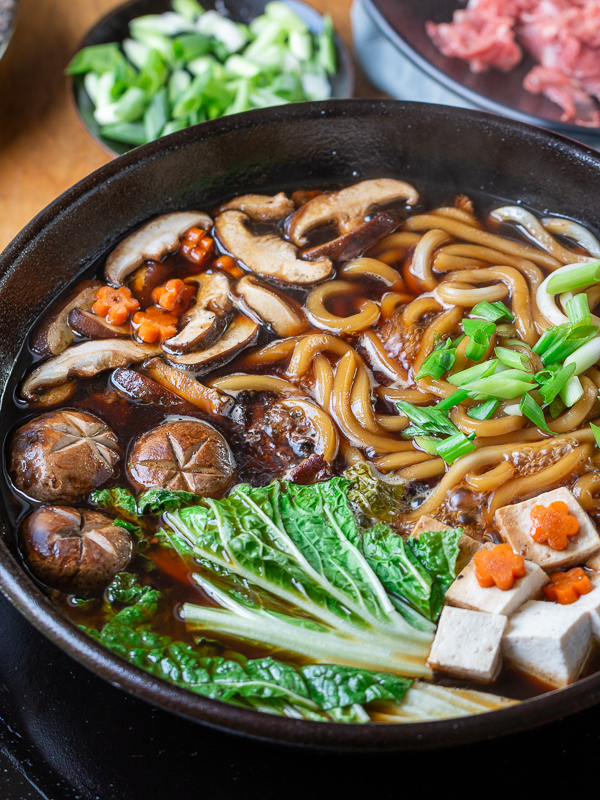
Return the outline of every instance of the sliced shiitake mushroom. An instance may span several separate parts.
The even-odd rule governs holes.
[[[375,215],[372,219],[359,225],[348,232],[326,243],[301,250],[299,254],[302,259],[314,260],[325,256],[333,260],[349,260],[361,254],[375,243],[383,236],[391,232],[400,222],[398,215],[390,211],[386,211]]]
[[[166,355],[167,360],[174,366],[190,369],[195,375],[203,374],[216,367],[227,363],[233,359],[236,354],[256,341],[260,328],[259,324],[242,314],[238,314],[233,320],[225,332],[217,342],[207,349],[181,355]]]
[[[26,561],[35,576],[48,586],[65,591],[78,592],[103,589],[118,572],[126,567],[132,556],[133,547],[130,535],[125,529],[113,523],[113,519],[100,512],[57,505],[40,507],[25,519],[21,532],[21,543]]]
[[[187,278],[186,282],[198,283],[198,290],[195,303],[184,318],[184,328],[174,336],[163,342],[163,348],[167,353],[180,354],[206,348],[216,341],[226,327],[233,306],[229,297],[229,279],[223,272],[206,272]]]
[[[231,210],[224,212],[217,217],[215,224],[215,233],[224,248],[251,272],[287,284],[299,286],[313,285],[329,278],[333,271],[333,265],[330,259],[324,258],[313,261],[298,259],[296,247],[283,239],[275,233],[255,235],[245,226],[249,218],[244,212]]]
[[[365,218],[374,207],[402,200],[412,206],[418,201],[419,195],[415,188],[406,182],[390,179],[375,179],[361,182],[336,192],[320,194],[301,206],[287,222],[286,231],[292,242],[300,247],[307,244],[306,233],[313,228],[329,223],[335,224],[339,233],[347,233],[363,223]]]
[[[224,204],[219,209],[220,213],[229,210],[238,210],[243,212],[253,219],[263,221],[283,219],[294,211],[295,207],[293,201],[286,196],[282,191],[274,196],[254,194],[250,194],[236,197]]]
[[[88,280],[80,283],[60,302],[52,307],[51,311],[45,316],[32,338],[31,347],[34,352],[41,355],[58,355],[74,342],[73,332],[68,321],[69,316],[73,309],[90,310],[95,300],[95,294],[102,284],[97,281]]]
[[[105,370],[125,366],[142,361],[161,352],[161,348],[153,345],[143,344],[130,340],[96,340],[72,346],[59,355],[45,362],[28,376],[22,384],[21,393],[25,400],[35,400],[36,396],[50,388],[64,383],[72,377],[90,378]]]
[[[288,337],[297,335],[307,330],[309,324],[300,304],[264,283],[254,276],[248,275],[240,279],[235,285],[234,301],[240,306],[242,311],[249,311],[251,316],[255,316],[262,322],[267,325],[280,337]]]
[[[72,329],[82,336],[89,339],[95,339],[126,338],[130,336],[131,332],[129,325],[115,325],[111,324],[104,318],[90,311],[75,308],[70,313],[68,317],[68,322]]]
[[[111,382],[119,394],[127,398],[143,404],[154,405],[174,412],[189,413],[194,410],[190,404],[151,378],[131,368],[118,368],[111,374]]]
[[[198,226],[206,230],[212,226],[212,220],[207,214],[197,211],[187,211],[185,212],[176,212],[160,216],[150,221],[121,241],[106,259],[105,273],[107,281],[116,286],[122,285],[126,277],[146,261],[159,261],[166,255],[176,250],[182,235],[192,227]]]

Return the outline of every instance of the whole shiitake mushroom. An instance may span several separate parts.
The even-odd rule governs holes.
[[[63,591],[78,592],[102,589],[128,564],[132,556],[133,545],[129,533],[123,528],[114,524],[112,519],[104,514],[89,510],[56,505],[40,507],[26,518],[21,528],[21,544],[26,561],[32,572],[38,579],[49,586]]]
[[[10,448],[10,471],[15,487],[35,500],[43,502],[76,502],[83,499],[87,494],[113,477],[120,458],[120,451],[115,434],[101,419],[92,414],[72,409],[64,409],[40,415],[19,428],[12,437]]]
[[[130,479],[142,489],[157,487],[193,492],[202,496],[213,497],[222,494],[231,481],[235,467],[233,456],[225,439],[217,430],[207,423],[197,420],[186,420],[164,423],[142,435],[135,444],[129,456],[127,467]]]

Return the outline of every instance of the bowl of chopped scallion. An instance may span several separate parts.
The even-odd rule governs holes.
[[[200,3],[195,0],[134,0],[110,13],[91,30],[67,67],[77,112],[89,133],[109,151],[120,155],[137,146],[207,120],[251,110],[290,103],[352,96],[354,79],[351,58],[333,30],[331,19],[298,0],[232,0]]]

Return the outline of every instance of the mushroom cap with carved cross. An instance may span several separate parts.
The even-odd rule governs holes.
[[[127,467],[131,480],[141,488],[161,488],[193,492],[202,496],[213,497],[221,495],[230,483],[235,469],[235,462],[226,440],[217,430],[207,423],[191,419],[164,423],[142,435],[135,444],[130,454]]]
[[[84,499],[88,493],[105,483],[114,476],[120,457],[120,451],[117,439],[112,430],[97,416],[73,409],[65,409],[44,414],[32,419],[16,431],[11,441],[11,476],[15,487],[29,497],[42,502],[74,502]]]
[[[113,518],[99,512],[63,506],[53,505],[39,508],[27,517],[21,528],[21,547],[30,568],[39,580],[52,587],[66,591],[84,591],[101,589],[108,585],[117,573],[126,567],[132,556],[133,547],[130,535],[125,529],[115,524]]]

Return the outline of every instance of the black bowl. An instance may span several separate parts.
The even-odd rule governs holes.
[[[428,75],[452,91],[463,97],[477,107],[497,113],[504,114],[529,123],[545,126],[570,135],[600,134],[600,128],[583,126],[562,122],[560,107],[543,96],[530,94],[522,87],[523,79],[536,62],[528,55],[508,73],[493,69],[479,73],[471,72],[468,64],[464,60],[444,56],[435,46],[427,34],[425,27],[426,21],[431,20],[437,23],[451,21],[454,10],[465,7],[456,0],[360,0],[366,11],[387,39],[405,56]]]
[[[121,42],[129,36],[129,22],[142,15],[163,13],[171,9],[171,0],[130,0],[104,16],[88,33],[76,50],[89,46],[113,42]],[[77,76],[71,80],[72,97],[76,112],[86,131],[105,149],[110,153],[120,155],[130,151],[134,146],[115,141],[101,135],[100,128],[93,115],[94,107],[90,97],[85,90],[82,77]],[[351,57],[337,33],[335,37],[338,67],[336,74],[330,77],[333,98],[351,98],[354,93],[354,69]],[[226,10],[229,16],[236,21],[248,23],[263,13],[267,0],[205,0],[202,4],[206,10],[215,8],[221,11]],[[300,0],[283,0],[308,26],[312,32],[318,33],[322,30],[323,18],[315,9]]]
[[[246,113],[198,125],[140,148],[104,166],[66,192],[31,221],[0,256],[0,385],[3,394],[0,433],[4,442],[10,425],[15,379],[10,375],[32,325],[47,304],[76,276],[103,256],[114,241],[155,214],[192,207],[211,207],[226,197],[248,191],[271,192],[284,189],[353,182],[378,176],[396,176],[412,182],[431,199],[459,191],[524,203],[533,208],[583,220],[593,229],[600,230],[600,207],[589,201],[600,189],[600,154],[557,135],[485,113],[393,101],[351,100],[301,104]],[[329,748],[402,749],[444,746],[489,738],[557,719],[600,701],[600,673],[514,707],[476,716],[437,722],[397,725],[339,725],[278,718],[207,699],[162,682],[126,663],[88,638],[63,616],[27,574],[18,555],[10,510],[11,501],[5,490],[5,503],[0,512],[0,589],[37,628],[74,658],[114,685],[177,714],[221,728],[275,741]]]

